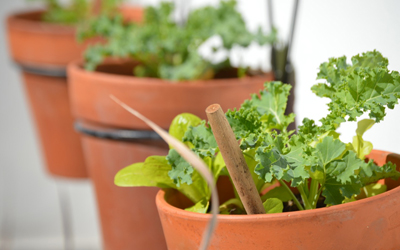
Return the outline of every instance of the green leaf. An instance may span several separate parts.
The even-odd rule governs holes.
[[[205,122],[204,120],[200,125],[194,127],[190,127],[183,138],[184,143],[185,142],[191,142],[194,146],[194,151],[200,155],[202,156],[206,156],[213,157],[217,151],[218,146],[214,136],[210,127],[206,127]]]
[[[363,193],[364,196],[365,194],[365,197],[370,197],[383,193],[387,191],[387,187],[385,184],[377,183],[372,183],[368,185],[367,185],[362,189]],[[358,195],[357,198],[359,197]]]
[[[337,59],[330,59],[328,63],[321,64],[319,78],[326,79],[328,83],[315,85],[312,89],[317,95],[330,98],[331,102],[328,104],[330,113],[326,118],[321,119],[324,129],[329,130],[336,129],[340,123],[346,120],[354,121],[365,112],[369,112],[370,118],[379,123],[385,117],[385,107],[393,108],[398,102],[400,95],[400,77],[397,71],[391,71],[387,68],[388,62],[378,51],[373,51],[352,57],[352,65],[347,64],[345,57]]]
[[[353,144],[353,149],[357,154],[357,156],[361,159],[365,159],[366,155],[367,155],[372,151],[373,147],[372,143],[368,141],[364,141],[362,137],[364,133],[372,127],[375,123],[375,121],[371,119],[364,119],[358,122],[358,126],[356,130],[356,136],[353,137],[353,139],[352,146]]]
[[[240,200],[241,199],[235,198],[234,198],[227,201],[220,205],[219,209],[221,214],[241,214],[245,213],[245,211],[243,205]]]
[[[258,175],[257,173],[256,175],[255,169],[258,163],[255,158],[256,153],[256,149],[248,149],[243,151],[244,157],[245,160],[251,174],[253,180],[255,184],[258,191],[259,192],[261,192],[263,187],[265,183],[264,180],[260,179]]]
[[[354,195],[358,195],[362,186],[362,184],[358,181],[354,179],[349,183],[345,184],[339,183],[336,179],[331,177],[326,180],[322,194],[325,198],[325,199],[324,203],[328,205],[333,205],[342,204],[343,202],[346,198],[350,198]]]
[[[171,149],[169,152],[168,156],[166,158],[171,166],[172,168],[168,173],[168,175],[174,182],[178,187],[183,183],[192,184],[192,174],[194,171],[193,167],[182,157],[180,155],[175,149]]]
[[[262,201],[266,201],[268,199],[272,198],[276,198],[282,201],[282,202],[286,202],[292,200],[292,198],[288,191],[287,191],[285,187],[281,186],[278,186],[271,190],[261,197]]]
[[[176,116],[171,123],[169,130],[169,134],[181,141],[183,141],[183,138],[186,132],[189,128],[191,126],[196,126],[200,124],[202,120],[198,117],[192,114],[188,113],[183,113]],[[186,146],[193,147],[193,145],[189,142],[185,142]],[[170,144],[170,148],[174,148],[171,146]]]
[[[226,114],[227,119],[237,139],[245,138],[248,140],[253,139],[254,143],[259,139],[255,136],[261,131],[262,127],[261,116],[254,107],[243,107],[238,110],[232,110],[234,111],[229,110]]]
[[[176,188],[176,186],[172,180],[168,177],[168,173],[171,169],[171,167],[166,160],[164,156],[152,156],[147,158],[145,162],[141,163],[136,163],[124,168],[117,173],[115,177],[114,182],[117,186],[127,187],[148,186],[152,187],[169,188]]]
[[[312,141],[309,145],[313,147],[316,147],[317,144],[322,142],[325,137],[329,136],[333,138],[334,139],[339,139],[340,134],[335,131],[330,130],[326,132],[321,135],[318,136],[317,140]]]
[[[276,198],[268,198],[263,204],[265,210],[267,214],[276,213],[282,213],[283,209],[283,205],[282,201]]]
[[[292,114],[286,116],[285,113],[286,108],[289,94],[290,93],[291,85],[280,83],[282,82],[266,82],[265,85],[265,90],[261,91],[259,95],[253,95],[251,101],[248,101],[243,104],[244,109],[250,106],[255,107],[258,113],[262,116],[262,120],[265,124],[266,128],[269,130],[277,129],[282,131],[286,131],[288,125],[294,121],[294,115]]]
[[[219,153],[217,154],[212,165],[212,171],[215,178],[216,179],[218,178],[221,173],[223,169],[226,169],[226,165],[222,156],[221,152],[217,152]]]
[[[326,166],[327,164],[341,156],[346,149],[346,145],[342,142],[340,140],[336,140],[331,136],[326,136],[322,141],[322,142],[317,144],[315,154],[321,162],[323,166]]]
[[[255,167],[255,171],[259,176],[262,179],[266,182],[271,182],[275,176],[279,180],[283,178],[285,173],[289,168],[288,164],[285,158],[275,149],[270,150],[268,147],[258,147],[256,154],[256,159],[260,163]]]
[[[327,166],[326,173],[327,174],[335,178],[339,182],[343,184],[349,183],[353,180],[350,178],[355,176],[355,175],[361,167],[365,166],[366,164],[363,160],[359,159],[356,154],[352,151],[348,151],[342,159],[335,161],[334,161]]]
[[[201,200],[191,207],[184,209],[187,211],[199,213],[207,213],[207,211],[209,207],[209,201],[207,199],[203,199]]]
[[[396,169],[396,165],[390,162],[387,163],[381,167],[377,166],[376,163],[375,165],[371,159],[367,164],[363,165],[361,169],[359,174],[361,182],[365,185],[376,182],[377,181],[381,179],[388,178],[396,179],[400,178],[400,173]]]

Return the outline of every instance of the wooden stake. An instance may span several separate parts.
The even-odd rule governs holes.
[[[265,210],[262,203],[261,199],[244,158],[232,129],[229,124],[222,109],[219,104],[212,104],[205,110],[213,133],[222,155],[229,173],[233,181],[235,187],[243,204],[247,214],[265,214]]]

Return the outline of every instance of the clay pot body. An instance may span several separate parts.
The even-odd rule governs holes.
[[[81,178],[87,177],[79,136],[73,129],[73,119],[70,110],[65,69],[68,62],[80,56],[84,46],[76,44],[74,31],[73,27],[45,23],[40,21],[41,10],[16,14],[9,17],[7,21],[8,39],[13,60],[23,67],[23,77],[26,91],[37,129],[48,171],[53,175],[62,177]]]
[[[203,119],[207,118],[204,110],[213,103],[219,103],[224,110],[238,108],[245,99],[249,99],[251,93],[258,93],[263,87],[264,82],[269,81],[273,79],[271,74],[255,77],[233,78],[206,80],[199,80],[179,83],[153,78],[140,78],[132,76],[133,63],[126,63],[103,65],[99,68],[99,72],[86,72],[77,61],[69,65],[68,70],[71,97],[72,111],[75,117],[102,124],[117,127],[136,129],[149,129],[149,127],[137,118],[130,114],[109,98],[113,95],[133,108],[163,128],[168,129],[172,120],[176,115],[186,112],[192,113]],[[109,74],[117,69],[122,75]]]
[[[70,110],[66,78],[44,76],[23,72],[23,76],[25,87],[29,102],[44,154],[46,165],[48,170],[52,175],[73,178],[80,178],[87,177],[87,173],[84,161],[79,135],[73,128],[73,119]]]
[[[240,249],[344,249],[397,249],[400,245],[400,181],[391,181],[389,187],[394,188],[384,193],[376,196],[350,203],[312,210],[263,215],[219,215],[217,228],[213,235],[209,249],[225,250]],[[156,197],[156,201],[167,243],[169,249],[198,249],[205,228],[210,218],[210,214],[199,214],[179,209],[185,205],[184,199],[180,199],[178,192],[172,190],[167,192],[160,191]],[[370,156],[379,164],[383,164],[387,159],[400,166],[400,155],[375,150]]]
[[[160,155],[164,155],[168,152],[165,144],[155,141],[138,141],[134,142],[110,140],[92,137],[93,136],[82,136],[82,140],[85,156],[91,179],[94,184],[101,223],[103,244],[103,249],[108,250],[126,250],[130,249],[145,250],[159,250],[166,249],[166,245],[156,207],[154,198],[158,190],[157,188],[127,188],[117,187],[114,183],[114,177],[121,168],[136,162],[144,161],[147,156],[155,154]]]

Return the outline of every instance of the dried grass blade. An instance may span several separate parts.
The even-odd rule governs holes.
[[[219,207],[218,194],[214,182],[213,176],[203,161],[182,143],[178,140],[170,135],[164,130],[141,114],[124,103],[114,96],[110,94],[110,98],[130,113],[134,115],[143,121],[162,137],[167,143],[172,145],[182,157],[192,165],[203,177],[207,182],[212,192],[211,198],[212,200],[211,204],[212,216],[208,225],[203,235],[203,239],[199,248],[201,250],[205,250],[207,249],[217,224],[217,216],[219,212]]]

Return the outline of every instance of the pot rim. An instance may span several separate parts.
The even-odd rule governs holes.
[[[76,25],[70,24],[72,25],[65,24],[46,22],[42,20],[34,20],[26,18],[26,16],[34,15],[38,15],[47,12],[46,8],[36,8],[32,9],[24,9],[13,12],[7,17],[7,21],[8,25],[12,27],[12,29],[28,31],[40,34],[40,33],[56,35],[56,34],[65,35],[71,35],[75,36],[76,30]],[[143,11],[143,8],[137,5],[130,5],[124,4],[120,6],[122,13],[124,10],[134,12],[137,14]]]
[[[161,86],[167,86],[171,87],[175,86],[184,87],[204,86],[207,85],[211,87],[216,86],[231,86],[232,84],[241,85],[249,85],[249,80],[256,79],[271,78],[272,73],[271,71],[259,76],[247,76],[240,78],[224,78],[204,80],[195,80],[175,81],[158,78],[146,77],[137,77],[133,75],[132,76],[115,74],[108,73],[95,71],[88,71],[83,68],[83,59],[78,59],[69,63],[67,67],[68,75],[73,75],[81,77],[89,77],[96,81],[97,79],[101,79],[104,82],[110,82],[122,84],[127,84]]]
[[[377,202],[381,199],[395,194],[400,195],[400,186],[398,186],[381,194],[351,202],[337,205],[309,210],[288,212],[271,214],[236,215],[230,215],[218,214],[217,217],[219,222],[240,221],[254,220],[269,221],[273,220],[275,221],[292,218],[293,219],[299,218],[321,216],[338,212],[350,210],[355,207],[362,206],[370,203]],[[207,221],[213,216],[210,214],[205,214],[187,211],[176,207],[168,203],[165,199],[166,192],[162,189],[157,193],[156,202],[158,209],[163,211],[168,214],[174,214],[175,217],[184,218],[190,218],[194,220],[200,221],[202,220]]]
[[[36,8],[38,9],[24,10],[17,11],[11,14],[7,17],[7,21],[9,28],[20,30],[29,31],[35,33],[42,33],[48,34],[50,33],[54,35],[58,34],[63,35],[67,34],[70,35],[75,35],[76,28],[74,25],[70,25],[55,23],[46,22],[41,20],[35,20],[27,19],[26,16],[31,15],[38,15],[47,11],[43,8]]]

